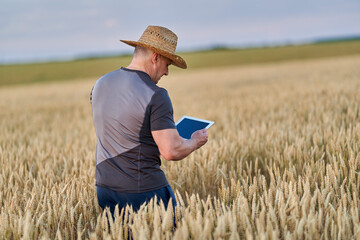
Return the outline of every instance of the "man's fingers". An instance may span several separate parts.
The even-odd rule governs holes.
[[[208,134],[206,129],[203,129],[199,130],[193,133],[193,134],[191,138],[193,138],[198,139],[196,140],[202,142],[205,141],[206,143],[208,136]]]

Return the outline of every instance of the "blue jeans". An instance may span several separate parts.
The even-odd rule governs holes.
[[[169,185],[162,188],[156,190],[140,193],[126,193],[114,191],[109,189],[97,186],[97,192],[98,202],[102,209],[109,207],[112,215],[114,216],[115,206],[118,205],[120,210],[128,205],[132,207],[135,212],[139,210],[140,206],[145,203],[149,203],[151,199],[157,196],[157,203],[158,205],[162,199],[166,209],[168,205],[171,198],[174,210],[173,208],[175,214],[175,206],[177,205],[176,201],[175,196],[170,186]]]

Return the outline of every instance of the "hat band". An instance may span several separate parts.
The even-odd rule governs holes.
[[[168,46],[170,45],[166,45],[156,42],[152,41],[148,41],[145,39],[139,39],[139,41],[137,42],[142,43],[148,45],[161,50],[168,52],[172,54],[175,54],[175,52],[174,48],[170,47]]]

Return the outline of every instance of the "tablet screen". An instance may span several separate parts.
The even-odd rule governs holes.
[[[213,126],[214,122],[206,120],[196,118],[187,116],[183,116],[176,124],[177,131],[178,131],[180,136],[186,139],[190,139],[192,134],[196,131],[202,129],[208,129],[212,124]]]

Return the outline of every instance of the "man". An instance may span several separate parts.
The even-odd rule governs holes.
[[[168,68],[170,64],[186,69],[187,65],[181,57],[175,54],[177,42],[177,36],[167,28],[156,26],[148,26],[138,41],[120,41],[135,47],[134,56],[129,66],[109,73],[98,79],[94,86],[91,94],[92,102],[93,119],[97,137],[96,162],[96,181],[98,201],[102,208],[109,207],[113,214],[117,203],[120,209],[130,204],[136,212],[143,203],[149,202],[156,195],[158,200],[162,200],[167,208],[170,198],[175,207],[176,203],[174,194],[161,168],[160,154],[169,161],[182,159],[206,143],[208,139],[207,130],[200,130],[194,133],[190,140],[185,140],[179,136],[174,123],[172,105],[166,90],[156,85],[162,77],[168,75]]]

